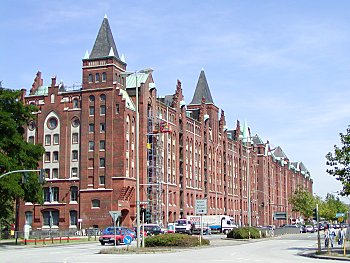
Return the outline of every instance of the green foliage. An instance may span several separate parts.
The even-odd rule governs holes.
[[[331,220],[336,220],[336,213],[344,213],[346,219],[348,209],[347,205],[340,201],[339,197],[336,197],[332,194],[327,194],[327,195],[324,202],[320,205],[319,206],[319,213],[320,217],[325,219],[326,220],[330,221]]]
[[[290,196],[289,201],[289,202],[292,206],[292,211],[299,212],[306,218],[311,218],[313,214],[313,210],[316,206],[316,200],[314,196],[306,189],[302,187],[298,187],[292,196]]]
[[[250,238],[255,239],[259,239],[260,237],[260,235],[259,230],[253,227],[241,227],[243,228],[234,229],[227,234],[227,238],[242,239],[248,239]]]
[[[340,133],[340,139],[342,146],[338,147],[337,145],[334,145],[334,153],[329,152],[326,156],[327,161],[326,163],[330,168],[326,170],[328,174],[333,176],[342,183],[343,188],[339,195],[346,196],[350,195],[350,127],[349,125],[346,131],[346,134]]]
[[[184,234],[161,234],[163,235],[150,236],[145,239],[145,246],[148,247],[192,247],[199,246],[199,236],[192,236]],[[210,241],[202,238],[202,245],[209,245]]]
[[[34,117],[32,113],[38,109],[32,105],[25,105],[18,99],[22,91],[16,91],[0,89],[0,175],[10,171],[26,169],[32,170],[37,168],[38,162],[42,157],[45,149],[40,145],[36,145],[29,143],[24,139],[25,127]],[[42,193],[41,186],[38,182],[38,177],[37,173],[29,173],[28,181],[22,184],[22,174],[17,173],[8,175],[0,179],[0,223],[7,224],[13,220],[13,204],[15,199],[19,198],[25,201],[38,202],[42,202]]]

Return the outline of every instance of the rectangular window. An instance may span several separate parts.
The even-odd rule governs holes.
[[[71,177],[77,178],[78,176],[78,168],[77,167],[73,167],[71,170]]]
[[[119,114],[119,109],[120,111],[119,106],[119,104],[116,104],[116,108],[115,113],[118,114]]]
[[[72,161],[78,161],[78,151],[77,150],[73,150],[72,153]]]
[[[51,145],[51,135],[45,135],[45,145]]]
[[[44,189],[43,187],[44,202],[49,202],[51,201],[50,194],[50,188],[46,187]]]
[[[100,166],[101,168],[105,168],[105,158],[100,158]]]
[[[70,201],[77,202],[78,200],[78,187],[76,186],[72,186],[70,189]]]
[[[90,74],[88,76],[88,82],[91,83],[93,82],[93,76],[94,75]]]
[[[89,141],[89,151],[94,151],[94,141]]]
[[[89,126],[89,133],[93,133],[94,131],[94,123],[90,123]]]
[[[105,115],[106,111],[106,106],[105,105],[101,105],[100,108],[100,115]]]
[[[48,178],[49,180],[50,176],[50,169],[45,169],[45,178]]]
[[[78,133],[73,133],[72,136],[72,144],[77,144],[78,142]]]
[[[58,170],[59,169],[55,168],[52,170],[52,178],[54,179],[58,179],[59,175],[58,177]]]
[[[53,187],[51,188],[52,196],[52,201],[54,202],[58,202],[59,200],[59,188],[57,187]]]
[[[94,106],[90,106],[89,109],[89,115],[94,115],[94,108],[95,110]]]
[[[57,145],[58,143],[59,145],[59,134],[54,134],[53,137],[53,144]]]
[[[103,150],[104,152],[105,148],[105,140],[100,140],[100,150]]]
[[[70,225],[73,226],[77,226],[77,211],[73,210],[71,211],[70,212]]]
[[[58,151],[54,151],[53,154],[53,162],[57,162],[59,157],[58,158],[59,154],[58,156]]]
[[[51,152],[46,152],[45,155],[45,162],[50,162],[51,160]]]
[[[29,136],[28,139],[28,143],[34,144],[34,136]]]
[[[101,185],[105,185],[105,176],[99,176],[99,184]]]
[[[105,132],[105,123],[100,123],[100,132]]]

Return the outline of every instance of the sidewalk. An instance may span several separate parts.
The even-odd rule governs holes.
[[[344,255],[344,249],[342,248],[334,248],[328,251],[326,250],[322,250],[320,255],[316,252],[303,253],[303,256],[305,256],[313,258],[324,259],[337,260],[346,261],[350,261],[350,248],[346,249],[346,255]]]

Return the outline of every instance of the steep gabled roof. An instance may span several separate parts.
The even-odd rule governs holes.
[[[258,134],[256,134],[256,135],[252,137],[253,142],[255,145],[264,144],[264,143]]]
[[[101,58],[108,57],[115,57],[119,59],[120,60],[118,53],[111,30],[109,24],[107,17],[105,16],[101,25],[91,53],[89,57],[89,59]]]
[[[288,158],[284,152],[283,151],[281,147],[279,145],[274,151],[274,155],[277,157],[284,158]]]
[[[201,104],[203,96],[205,99],[205,103],[208,104],[214,104],[210,91],[208,83],[203,69],[202,69],[200,73],[200,75],[197,84],[193,98],[190,104],[199,105]]]

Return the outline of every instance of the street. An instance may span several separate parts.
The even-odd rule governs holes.
[[[317,247],[316,234],[296,234],[255,241],[222,240],[219,236],[210,236],[212,244],[210,247],[175,250],[171,252],[152,254],[125,254],[121,255],[113,254],[98,254],[103,247],[98,242],[94,243],[67,245],[63,246],[32,247],[17,246],[0,246],[0,254],[1,262],[11,263],[14,262],[31,262],[52,263],[65,262],[63,263],[84,262],[88,262],[95,263],[100,262],[121,261],[130,263],[143,262],[161,263],[184,262],[257,262],[282,263],[289,262],[325,262],[325,260],[309,258],[300,255],[298,253],[316,251]]]

